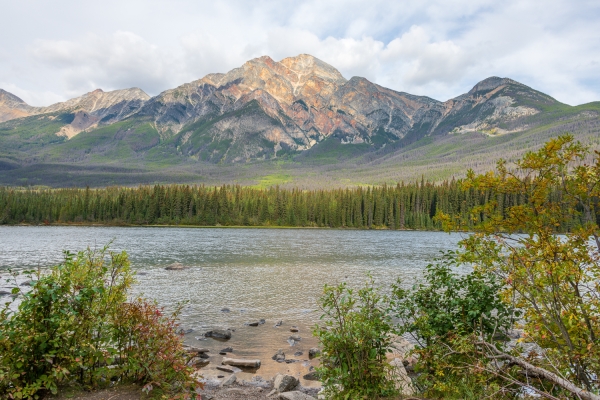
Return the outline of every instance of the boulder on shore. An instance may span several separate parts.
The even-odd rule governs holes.
[[[299,384],[299,380],[292,375],[282,374],[277,374],[274,378],[273,383],[274,381],[274,390],[280,393],[291,391],[293,389]]]
[[[280,399],[285,400],[315,400],[315,398],[300,391],[292,391],[288,392],[282,393],[279,396]]]
[[[234,383],[236,382],[237,378],[235,374],[233,374],[223,380],[223,382],[219,385],[222,387],[230,386]]]
[[[396,358],[389,363],[393,368],[392,372],[395,377],[396,389],[401,393],[406,396],[412,396],[415,392],[414,387],[410,378],[408,375],[403,363],[402,359]]]
[[[187,364],[188,366],[195,367],[200,368],[198,367],[203,367],[209,364],[209,361],[200,357],[194,357],[188,361]]]
[[[313,381],[320,381],[320,376],[318,372],[319,371],[311,371],[303,376],[303,379]]]

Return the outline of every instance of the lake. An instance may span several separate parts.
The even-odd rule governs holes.
[[[63,249],[74,251],[91,247],[101,247],[110,242],[113,251],[125,250],[129,254],[133,269],[139,273],[133,294],[143,294],[169,309],[179,302],[188,301],[181,316],[181,327],[194,330],[184,338],[188,344],[211,348],[211,353],[227,346],[232,346],[236,357],[260,357],[264,364],[258,372],[264,377],[270,377],[279,366],[269,358],[281,347],[289,358],[299,358],[301,362],[284,365],[292,373],[299,374],[318,363],[306,356],[308,349],[317,345],[310,330],[319,319],[317,301],[325,284],[333,285],[344,281],[355,288],[365,282],[367,273],[371,273],[378,284],[388,286],[399,278],[407,285],[412,285],[421,277],[426,266],[444,251],[455,249],[462,235],[439,232],[306,229],[277,229],[122,227],[19,227],[0,227],[0,273],[3,277],[0,287],[6,287],[4,280],[7,269],[43,268],[61,262]],[[202,333],[212,326],[224,326],[236,329],[233,338],[226,343],[202,338]],[[299,327],[302,340],[291,347],[287,340],[291,324]],[[164,268],[175,261],[190,267],[182,271],[168,271]],[[265,325],[252,328],[245,323],[266,319]],[[273,327],[280,319],[284,322],[280,328]],[[296,351],[302,351],[304,356],[292,357]],[[206,376],[217,372],[207,367]],[[211,355],[211,366],[219,360]],[[221,312],[226,307],[231,312]]]

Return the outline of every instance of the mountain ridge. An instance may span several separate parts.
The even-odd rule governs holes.
[[[207,168],[211,165],[250,165],[271,160],[283,160],[302,165],[345,164],[351,170],[361,163],[375,163],[407,151],[416,143],[438,142],[446,137],[476,135],[495,137],[524,133],[578,117],[595,119],[599,116],[594,105],[577,114],[579,108],[566,105],[547,95],[509,78],[489,77],[479,82],[468,92],[443,102],[432,98],[389,89],[361,77],[346,78],[334,67],[308,54],[276,60],[266,56],[255,58],[225,73],[213,73],[150,97],[140,89],[134,88],[105,92],[99,89],[70,100],[45,107],[32,107],[8,92],[0,90],[0,164],[15,168],[45,164],[110,165],[139,165],[142,170],[151,165],[178,168]]]

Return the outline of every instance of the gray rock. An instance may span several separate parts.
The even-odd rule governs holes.
[[[235,383],[237,378],[235,374],[232,374],[223,381],[220,385],[222,387],[230,386],[234,383]]]
[[[220,328],[216,328],[212,330],[205,333],[205,337],[210,337],[222,339],[230,339],[231,337],[231,331],[227,329]]]
[[[28,280],[28,281],[23,282],[19,285],[22,286],[34,286],[37,281],[32,280]]]
[[[222,309],[221,308],[221,312],[229,313],[230,311],[230,309],[226,307]]]
[[[278,327],[282,325],[283,323],[283,321],[281,320],[277,322],[274,326],[274,327]]]
[[[251,322],[246,324],[249,326],[255,327],[259,325],[259,322],[257,321],[255,322]]]
[[[318,372],[316,371],[311,371],[303,376],[303,379],[313,381],[318,381],[320,380],[320,376]]]
[[[296,342],[301,341],[301,337],[298,335],[292,335],[288,338],[291,340],[294,340]]]
[[[205,348],[200,348],[192,346],[184,346],[184,350],[188,353],[205,353],[209,352],[209,349]]]
[[[200,357],[194,357],[187,362],[187,365],[193,367],[203,367],[209,364],[209,361]]]
[[[285,353],[281,350],[283,349],[279,349],[276,353],[272,358],[274,360],[281,363],[285,361]]]
[[[394,375],[395,379],[394,378],[396,388],[400,393],[406,396],[412,396],[415,392],[414,387],[410,378],[407,373],[402,361],[400,358],[395,358],[389,363],[392,367],[392,374]]]
[[[231,347],[227,347],[227,348],[220,350],[219,354],[224,355],[228,353],[229,353],[233,352],[233,348]]]
[[[309,358],[313,358],[318,356],[319,354],[320,356],[320,350],[317,348],[312,348],[310,349],[309,350]]]
[[[294,356],[302,356],[303,354],[303,352],[302,351],[298,351],[294,353]]]
[[[10,291],[0,290],[0,296],[7,296],[13,294]]]
[[[266,323],[266,320],[264,319],[260,319],[259,322],[260,326],[261,325]]]
[[[222,371],[230,373],[236,373],[242,371],[238,368],[229,366],[216,366],[216,369]]]
[[[293,376],[285,374],[277,374],[274,378],[274,384],[273,388],[280,393],[286,392],[291,390],[295,388],[299,384],[299,380]]]
[[[296,326],[292,326],[290,329],[291,332],[295,332],[294,333],[299,331],[299,330]]]
[[[290,392],[281,393],[279,396],[280,399],[285,400],[315,400],[315,398],[300,391],[288,391]]]
[[[183,265],[183,264],[177,262],[172,264],[171,264],[164,269],[166,270],[183,270],[188,268]]]
[[[223,357],[223,359],[221,363],[223,365],[227,365],[239,367],[250,368],[259,368],[262,362],[258,359],[236,359],[225,357]]]

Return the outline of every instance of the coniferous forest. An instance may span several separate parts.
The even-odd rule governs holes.
[[[272,226],[374,229],[410,229],[435,230],[441,227],[434,217],[439,210],[460,219],[465,227],[477,221],[468,213],[474,206],[496,201],[502,209],[525,203],[527,195],[498,195],[489,190],[484,192],[464,188],[459,180],[435,184],[421,180],[408,184],[401,183],[395,186],[359,187],[349,189],[309,190],[272,188],[264,189],[236,186],[213,187],[180,185],[141,186],[136,188],[114,187],[99,189],[32,189],[0,188],[0,224],[92,224],[115,225],[184,225],[207,226]],[[563,232],[569,227],[557,227]]]

